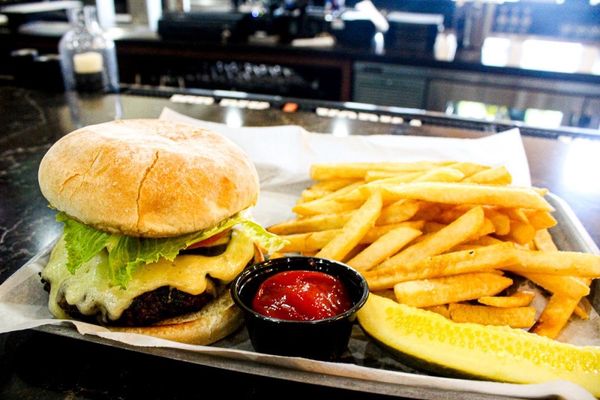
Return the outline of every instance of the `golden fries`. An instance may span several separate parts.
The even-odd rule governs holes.
[[[466,322],[477,323],[485,325],[503,325],[510,326],[514,328],[529,328],[535,323],[535,309],[532,307],[524,307],[502,308],[476,305],[460,304],[449,304],[449,310],[451,319],[456,322]]]
[[[504,214],[500,212],[495,208],[491,207],[484,207],[484,212],[486,219],[489,219],[494,226],[494,233],[501,236],[510,233],[510,221],[509,217]]]
[[[555,275],[572,275],[582,277],[596,278],[600,277],[600,257],[596,255],[584,253],[561,251],[549,252],[518,250],[514,250],[518,259],[518,263],[510,266],[507,269],[514,272],[537,273]]]
[[[348,202],[348,204],[336,202],[334,199],[348,193],[361,186],[363,182],[356,182],[341,188],[336,191],[315,200],[298,204],[292,209],[296,213],[302,215],[309,215],[324,214],[336,212],[353,210],[357,204],[362,203],[362,200],[352,203]]]
[[[391,288],[397,283],[412,280],[454,275],[472,272],[490,271],[496,269],[501,269],[516,262],[516,256],[512,250],[513,246],[510,242],[496,245],[488,246],[477,249],[447,253],[423,259],[412,264],[371,270],[364,273],[371,290],[378,290]]]
[[[518,307],[528,306],[531,302],[535,296],[535,293],[528,291],[520,291],[515,293],[510,296],[483,296],[478,298],[478,302],[484,305],[503,308]]]
[[[364,179],[366,182],[370,182],[378,180],[384,180],[390,178],[396,183],[408,182],[412,181],[422,175],[423,171],[415,172],[394,172],[386,171],[370,170],[365,173]]]
[[[348,211],[350,212],[317,215],[300,219],[296,219],[273,225],[268,228],[270,232],[279,235],[285,235],[302,233],[322,231],[341,228],[351,218],[353,211]]]
[[[528,223],[524,223],[520,221],[510,221],[510,231],[505,239],[514,241],[516,243],[523,245],[527,244],[533,240],[536,232],[534,227]]]
[[[373,186],[381,189],[383,197],[385,202],[406,199],[422,200],[447,204],[470,204],[493,205],[504,207],[514,207],[527,208],[546,211],[553,211],[552,207],[541,195],[531,188],[521,188],[460,183],[432,182],[417,182],[398,185],[382,186]]]
[[[464,179],[464,182],[473,183],[485,184],[492,185],[507,185],[512,183],[512,177],[506,168],[504,166],[483,170],[478,172]]]
[[[418,212],[421,204],[417,201],[409,200],[400,200],[383,208],[379,217],[376,223],[378,225],[384,225],[402,222],[410,219]]]
[[[530,273],[521,271],[516,273],[525,277],[536,284],[552,293],[557,294],[574,297],[580,297],[587,296],[590,291],[589,285],[581,278],[571,276],[551,275],[535,273]]]
[[[299,234],[285,235],[280,236],[288,242],[280,251],[287,252],[314,252],[319,250],[326,246],[331,240],[341,233],[342,229],[335,229],[316,232],[311,232]],[[417,229],[423,228],[423,221],[408,221],[403,223],[377,226],[371,228],[360,241],[359,244],[368,244],[372,243],[385,234],[394,229],[402,227],[407,227]]]
[[[363,251],[347,262],[348,265],[360,271],[366,271],[370,269],[398,251],[411,241],[423,233],[419,230],[408,227],[400,227],[390,231],[379,238]]]
[[[403,163],[385,162],[387,163],[370,163],[351,163],[329,164],[314,164],[311,168],[310,175],[313,180],[321,180],[345,178],[350,178],[363,179],[368,171],[408,172],[423,171],[435,167],[451,164],[451,162],[425,162]]]
[[[558,294],[553,294],[532,330],[536,334],[552,338],[556,338],[567,322],[580,300],[578,299]]]
[[[484,221],[484,215],[481,207],[476,207],[464,214],[451,224],[445,227],[426,239],[404,250],[381,264],[380,268],[386,268],[398,265],[402,265],[422,259],[428,256],[440,254],[456,245],[465,241],[471,238],[477,234],[483,225]]]
[[[450,319],[450,313],[447,305],[439,305],[435,306],[427,307],[425,309],[429,311],[434,312],[443,316],[448,319]]]
[[[556,225],[557,223],[556,219],[547,211],[531,211],[531,210],[525,213],[529,222],[536,230],[544,230],[552,227]]]
[[[449,166],[462,172],[465,177],[469,177],[480,172],[487,170],[489,167],[484,165],[468,162],[456,162],[449,164]]]
[[[536,232],[533,240],[537,250],[543,251],[547,252],[558,251],[557,247],[554,243],[550,234],[547,229],[541,229]]]
[[[505,277],[496,273],[488,272],[479,272],[432,279],[416,280],[398,283],[394,287],[394,292],[398,302],[417,307],[428,307],[476,299],[480,297],[493,295],[498,293],[510,286],[514,282],[509,278]]]
[[[313,164],[310,173],[316,183],[304,190],[293,209],[298,218],[271,226],[269,230],[288,240],[281,253],[295,252],[340,260],[361,272],[367,280],[370,290],[406,304],[427,309],[459,322],[469,322],[527,328],[541,335],[556,338],[573,315],[583,319],[589,318],[590,304],[586,299],[590,292],[591,280],[600,277],[600,256],[557,249],[548,230],[558,223],[551,213],[554,208],[544,199],[547,189],[509,186],[513,179],[504,166],[491,167],[474,163],[449,161],[434,162]],[[522,279],[513,280],[502,272],[519,275],[543,289],[540,293],[522,290],[518,286]],[[536,322],[534,309],[530,304],[538,305],[544,299],[534,296],[548,296],[549,301]]]
[[[374,225],[381,211],[382,204],[380,192],[374,192],[368,200],[355,212],[339,234],[334,237],[322,250],[317,253],[316,257],[329,258],[339,260],[343,259],[360,241]]]
[[[357,182],[357,180],[353,179],[345,179],[339,178],[341,179],[333,179],[319,182],[308,188],[312,190],[331,191],[336,191]]]

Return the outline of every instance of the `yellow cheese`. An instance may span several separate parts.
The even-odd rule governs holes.
[[[155,263],[140,267],[135,270],[126,289],[113,285],[108,274],[108,255],[105,250],[77,269],[74,275],[66,269],[67,253],[62,236],[53,250],[48,264],[42,272],[42,277],[51,284],[49,300],[49,309],[56,318],[69,318],[56,302],[63,296],[69,304],[76,305],[83,315],[92,315],[100,310],[106,318],[113,320],[118,319],[124,310],[128,308],[135,297],[163,286],[169,286],[193,295],[200,294],[211,287],[205,276],[209,275],[214,279],[228,283],[239,273],[252,258],[254,254],[253,242],[241,232],[235,231],[225,252],[218,256],[211,257],[194,255],[177,256],[173,262],[162,259]]]

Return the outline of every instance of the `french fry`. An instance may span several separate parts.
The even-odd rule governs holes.
[[[536,232],[534,238],[534,242],[538,250],[547,252],[558,251],[557,247],[554,243],[552,237],[547,229],[541,229]]]
[[[528,291],[520,291],[508,296],[485,296],[478,298],[478,302],[485,305],[504,308],[528,306],[531,302],[535,296],[535,293]]]
[[[510,279],[499,274],[491,272],[477,272],[438,278],[410,281],[403,282],[399,283],[394,286],[394,292],[398,302],[417,307],[427,307],[470,300],[485,296],[490,296],[498,293],[510,286],[514,282]]]
[[[494,230],[496,234],[501,236],[506,235],[510,233],[511,226],[510,219],[507,215],[501,213],[496,210],[489,207],[485,207],[484,210],[485,215],[493,224],[495,229]]]
[[[355,209],[357,204],[359,204],[363,201],[344,203],[339,203],[333,200],[334,199],[363,185],[362,181],[353,183],[338,190],[313,201],[298,204],[291,209],[296,213],[302,215],[310,215],[331,213],[336,212],[349,211]]]
[[[536,231],[534,227],[528,223],[524,223],[519,221],[512,220],[510,224],[510,230],[509,234],[504,238],[507,240],[511,240],[522,245],[524,245],[530,242],[534,239]]]
[[[536,334],[554,339],[558,336],[568,321],[580,299],[554,294],[550,299],[532,330]]]
[[[467,212],[455,221],[426,239],[414,245],[409,247],[382,263],[379,268],[386,268],[400,265],[404,265],[426,257],[442,253],[463,242],[474,236],[481,228],[484,222],[484,215],[481,207],[476,207]]]
[[[534,242],[533,243],[533,240],[524,244],[516,243],[518,242],[513,241],[515,245],[515,248],[523,250],[531,251],[535,251],[536,249]]]
[[[462,172],[465,177],[469,177],[475,174],[485,170],[489,169],[489,167],[484,165],[479,164],[470,162],[456,162],[449,164],[449,166]]]
[[[341,228],[351,217],[354,211],[350,211],[346,212],[333,214],[323,214],[307,217],[300,219],[296,219],[273,225],[268,228],[268,231],[278,235],[286,235],[299,233],[314,232]]]
[[[379,238],[360,253],[346,263],[361,272],[370,269],[401,249],[422,233],[420,230],[407,227],[400,227],[389,232]]]
[[[370,192],[362,189],[369,187],[376,187],[375,183],[362,184],[358,186],[353,188],[352,190],[332,197],[329,199],[337,202],[344,203],[358,204],[364,202],[368,197]]]
[[[470,250],[477,249],[483,247],[483,246],[475,244],[461,244],[452,248],[451,251],[455,252],[457,251]]]
[[[547,211],[534,211],[530,210],[525,212],[530,224],[537,230],[547,229],[552,227],[556,225],[557,223],[556,219]]]
[[[396,183],[410,182],[423,174],[423,171],[413,172],[396,172],[384,171],[370,170],[365,173],[364,179],[366,182],[381,181],[387,181],[388,179]]]
[[[583,277],[595,278],[600,277],[600,256],[586,253],[564,251],[548,252],[519,250],[514,249],[519,262],[505,268],[516,273],[537,273],[555,275],[569,275]]]
[[[480,237],[487,236],[490,234],[495,233],[495,226],[492,222],[492,221],[485,217],[483,223],[481,227],[478,231],[471,239],[475,239]]]
[[[371,162],[356,162],[354,163],[320,164],[312,164],[310,171],[310,175],[313,180],[321,180],[341,178],[346,178],[363,179],[367,171],[410,172],[421,171],[440,166],[451,164],[453,162],[417,162],[407,163],[385,162],[369,163]]]
[[[317,189],[305,189],[301,194],[300,198],[297,202],[297,204],[299,204],[316,200],[332,193],[332,191],[323,190]]]
[[[447,226],[447,224],[445,224],[434,222],[425,222],[423,229],[423,232],[428,233],[434,233],[439,231]]]
[[[352,203],[354,202],[340,202],[333,200],[326,200],[324,197],[308,202],[297,204],[292,208],[292,211],[297,214],[303,216],[311,216],[321,214],[343,213],[355,210],[360,204],[360,202]]]
[[[406,221],[413,217],[419,210],[421,203],[413,200],[400,200],[383,208],[379,217],[376,223],[378,225],[384,225]]]
[[[502,212],[508,216],[512,221],[518,221],[525,224],[529,224],[529,221],[527,215],[523,209],[521,208],[506,208],[501,210],[501,213]]]
[[[387,186],[413,182],[458,182],[464,178],[464,174],[456,169],[445,167],[431,169],[427,171],[417,173],[416,176],[407,174],[387,178],[370,182],[348,193],[346,193],[335,198],[336,200],[344,202],[357,202],[364,201],[370,191],[375,190],[381,186]],[[392,201],[383,200],[386,205]]]
[[[352,216],[343,228],[341,233],[336,236],[317,253],[317,257],[334,259],[335,260],[342,260],[361,240],[374,225],[381,211],[382,205],[381,196],[379,192],[375,192],[371,196]]]
[[[447,253],[423,259],[410,264],[367,271],[363,274],[367,281],[372,291],[392,288],[396,283],[413,280],[439,277],[466,273],[487,271],[504,268],[508,265],[514,264],[517,260],[511,243],[505,242],[501,244],[483,247],[478,249]]]
[[[286,240],[287,244],[279,251],[284,252],[312,252],[320,250],[342,232],[342,228],[322,231],[287,235],[281,235],[281,238]],[[383,235],[392,230],[401,227],[408,227],[420,230],[423,226],[423,221],[408,221],[404,223],[376,226],[369,230],[365,236],[360,240],[359,244],[369,244],[373,242]]]
[[[440,167],[425,172],[420,176],[415,179],[414,182],[458,182],[464,179],[465,175],[459,170],[454,168],[448,167]],[[384,182],[387,183],[393,183],[391,182]]]
[[[569,296],[577,298],[587,296],[590,291],[589,285],[582,278],[571,276],[551,275],[535,273],[529,273],[521,271],[522,272],[516,272],[521,275],[550,292],[556,294],[560,294],[565,296]]]
[[[312,190],[336,191],[345,187],[358,181],[354,179],[329,179],[331,180],[326,180],[318,182],[313,185],[308,189]]]
[[[464,174],[460,170],[448,167],[440,167],[413,173],[407,173],[397,174],[377,180],[372,178],[377,174],[371,174],[367,173],[365,180],[372,183],[373,185],[392,184],[397,184],[411,182],[459,182],[464,178]],[[379,171],[372,171],[376,173]]]
[[[529,328],[535,323],[535,308],[531,307],[524,307],[502,308],[476,305],[458,304],[449,304],[449,310],[452,320],[456,322],[466,322],[477,323],[485,325],[499,325],[510,326],[514,328]]]
[[[270,226],[268,230],[273,233],[281,235],[321,231],[340,228],[344,226],[352,216],[355,210],[329,214],[319,214],[291,220]],[[418,210],[420,205],[419,201],[410,201],[401,200],[382,209],[380,216],[376,222],[376,225],[386,225],[395,224],[406,221],[413,217]]]
[[[474,240],[472,240],[466,243],[468,243],[483,246],[489,246],[491,245],[503,243],[503,241],[492,236],[486,235],[478,238]],[[425,224],[426,228],[427,224]]]
[[[384,202],[388,202],[404,198],[449,204],[470,204],[493,205],[504,207],[521,207],[549,211],[553,211],[552,207],[538,192],[531,188],[524,188],[458,183],[434,182],[415,182],[397,185],[378,186],[382,191]]]
[[[426,307],[425,309],[429,311],[434,312],[443,316],[448,319],[450,319],[450,315],[449,310],[447,305],[435,305],[437,306]]]
[[[340,261],[347,264],[349,260],[353,259],[353,258],[364,250],[368,245],[359,243],[346,254]]]
[[[435,217],[435,221],[441,223],[446,224],[446,225],[452,222],[464,214],[468,211],[474,207],[455,206],[448,208],[444,209],[440,214]]]
[[[434,221],[436,218],[443,210],[442,206],[439,204],[427,202],[421,202],[419,209],[412,219],[430,221]],[[403,201],[408,201],[407,199]]]
[[[480,171],[464,179],[463,182],[493,185],[508,185],[512,183],[512,176],[504,166],[501,166]]]

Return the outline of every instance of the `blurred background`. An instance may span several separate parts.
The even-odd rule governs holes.
[[[476,119],[519,121],[544,128],[577,127],[600,131],[600,0],[454,1],[450,0],[120,0],[27,2],[11,0],[0,0],[0,78],[7,82],[51,88],[53,79],[59,79],[57,65],[58,41],[69,28],[68,10],[83,5],[96,5],[100,26],[115,41],[120,83],[156,87],[220,89],[301,98],[372,104],[421,109]]]

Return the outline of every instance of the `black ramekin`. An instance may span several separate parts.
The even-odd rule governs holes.
[[[254,349],[259,352],[279,355],[294,356],[324,360],[333,360],[340,357],[347,348],[356,313],[366,302],[369,292],[368,285],[360,273],[343,263],[326,259],[299,256],[278,258],[256,264],[243,272],[233,281],[230,289],[233,300],[243,311],[247,330]],[[312,321],[293,321],[267,317],[252,310],[251,304],[260,284],[269,277],[276,273],[290,270],[320,271],[338,278],[346,288],[351,299],[352,307],[345,312],[330,318]]]

